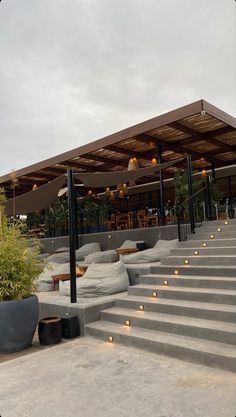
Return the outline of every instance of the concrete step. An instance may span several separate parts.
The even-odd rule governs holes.
[[[165,286],[138,284],[139,285],[128,287],[128,294],[143,297],[153,297],[153,292],[157,292],[157,298],[179,299],[186,300],[199,301],[213,303],[236,305],[236,291],[232,290],[222,290],[218,289],[198,288],[182,287],[174,286]]]
[[[229,226],[235,226],[236,224],[236,218],[232,219],[225,219],[219,220],[207,221],[203,221],[201,227],[205,227],[210,226],[214,227],[215,226],[224,226],[222,225]]]
[[[117,307],[115,307],[101,312],[101,320],[108,321],[125,325],[125,321],[129,319],[130,326],[139,327],[150,330],[178,334],[203,339],[215,341],[228,344],[236,344],[236,325],[232,323],[224,323],[216,321],[179,316],[135,310],[126,309]]]
[[[143,275],[139,277],[140,284],[160,285],[165,286],[165,285],[172,286],[179,286],[201,288],[210,288],[221,289],[236,290],[236,277],[224,277],[186,276],[178,276],[177,278],[172,275],[165,275],[165,277],[160,274],[150,274],[146,275]],[[167,281],[167,284],[164,282]]]
[[[128,295],[124,297],[117,297],[115,300],[115,306],[128,309],[137,309],[141,303],[145,306],[145,311],[149,311],[157,313],[162,313],[206,319],[207,320],[213,320],[230,322],[235,323],[236,321],[236,308],[234,305],[230,305],[193,301],[173,299],[163,298],[157,298],[143,297],[142,299],[138,296]]]
[[[236,223],[235,223],[231,225],[230,224],[226,225],[206,225],[196,229],[196,233],[201,232],[208,232],[212,233],[216,232],[217,233],[220,231],[223,233],[227,233],[231,231],[235,231],[236,233]],[[220,228],[221,230],[219,230]]]
[[[206,266],[236,266],[236,256],[232,255],[222,255],[224,256],[216,255],[206,256],[173,256],[163,257],[161,260],[161,265],[170,265],[168,266],[175,265],[185,265],[185,261],[186,263],[187,261],[189,266],[199,266],[197,265]]]
[[[217,342],[208,341],[203,339],[193,338],[187,336],[183,336],[156,331],[154,332],[149,330],[132,327],[122,326],[119,324],[101,321],[99,321],[86,326],[86,334],[107,341],[108,336],[112,336],[114,343],[121,343],[128,346],[134,346],[160,354],[166,355],[190,362],[198,363],[209,366],[233,372],[235,372],[236,354],[235,346]]]
[[[196,275],[203,276],[213,276],[218,277],[216,276],[227,277],[236,277],[236,266],[221,266],[223,267],[215,266],[204,266],[200,265],[196,266],[182,265],[184,266],[178,265],[169,266],[167,265],[161,265],[159,266],[150,266],[150,273],[155,274],[161,274],[165,275],[166,274],[175,276],[175,270],[180,274],[178,275],[191,276],[191,275],[198,276]]]
[[[226,247],[220,246],[222,247],[205,247],[199,246],[201,247],[187,248],[181,248],[173,249],[170,251],[170,255],[173,256],[193,256],[191,255],[198,256],[204,256],[221,255],[219,256],[228,255],[234,255],[236,258],[236,246]],[[199,252],[197,253],[199,254],[195,254],[195,251]]]
[[[203,247],[203,243],[206,243],[207,247],[223,247],[221,246],[228,247],[235,247],[236,245],[236,238],[217,239],[201,239],[197,238],[193,240],[189,240],[181,242],[178,243],[179,248],[186,248],[184,247],[190,248]]]
[[[189,234],[188,240],[198,240],[209,239],[207,240],[213,239],[220,239],[235,238],[235,232],[236,231],[232,230],[225,232],[216,232],[212,233],[207,231],[202,230],[198,230],[195,234]],[[214,236],[214,238],[212,239],[211,236]]]

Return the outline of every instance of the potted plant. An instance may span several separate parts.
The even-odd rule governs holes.
[[[39,257],[40,249],[37,243],[30,244],[29,240],[22,232],[22,226],[17,222],[9,223],[4,213],[4,207],[3,203],[5,198],[3,189],[0,189],[0,353],[7,353],[19,351],[30,346],[34,335],[38,319],[38,299],[34,294],[36,280],[43,268],[43,264]]]

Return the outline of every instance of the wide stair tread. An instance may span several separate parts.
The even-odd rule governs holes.
[[[212,330],[228,332],[236,334],[236,324],[224,322],[224,324],[220,321],[208,320],[182,316],[159,313],[146,311],[142,312],[118,307],[113,307],[103,311],[102,314],[103,320],[107,313],[110,317],[110,315],[121,316],[125,318],[133,318],[142,319],[142,321],[150,320],[156,322],[168,323],[172,324],[176,324],[184,326],[193,326],[196,328],[202,328]]]
[[[208,294],[206,293],[212,294],[231,295],[236,296],[236,290],[216,289],[202,288],[173,286],[161,286],[149,284],[139,284],[132,287],[128,287],[131,289],[133,288],[148,289],[155,291],[161,290],[164,291],[171,291],[190,292],[203,293]]]
[[[229,358],[236,359],[236,351],[235,346],[228,344],[186,336],[157,331],[153,331],[142,328],[124,326],[119,324],[100,320],[91,324],[86,325],[86,329],[97,330],[100,337],[103,336],[114,335],[123,335],[126,339],[126,344],[129,338],[136,339],[141,339],[148,342],[155,342],[159,344],[163,344],[175,347],[177,347],[189,350],[193,352],[196,351],[211,355],[217,355],[223,358]],[[91,331],[86,333],[92,335]],[[147,349],[147,344],[143,347]],[[154,350],[158,353],[158,350]],[[169,355],[169,352],[165,353]]]
[[[171,279],[176,280],[183,279],[186,281],[186,285],[188,283],[188,279],[193,280],[197,280],[202,281],[206,280],[217,281],[222,282],[220,281],[228,282],[236,282],[236,276],[234,277],[225,277],[215,276],[217,277],[211,276],[203,276],[187,275],[183,275],[179,274],[176,279],[176,277],[170,274],[165,274],[164,278],[162,274],[158,274],[152,273],[151,274],[147,274],[143,275],[140,276],[141,279],[145,280],[145,277],[152,278],[159,278],[165,280]]]
[[[195,308],[202,309],[208,311],[217,311],[231,313],[236,313],[236,306],[233,305],[204,302],[198,301],[191,301],[175,299],[161,298],[157,298],[143,297],[143,301],[145,304],[151,304],[156,305],[158,304],[170,306],[175,306],[191,308]],[[140,304],[140,296],[131,295],[127,295],[124,297],[116,297],[116,300],[124,302],[127,300],[128,301],[136,302]]]

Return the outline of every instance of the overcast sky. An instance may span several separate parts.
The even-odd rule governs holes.
[[[0,175],[74,148],[126,127],[202,98],[235,116],[235,1],[231,0],[1,0],[0,8]]]

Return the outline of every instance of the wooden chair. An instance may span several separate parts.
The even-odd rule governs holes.
[[[138,223],[140,228],[146,228],[147,226],[147,219],[146,210],[139,210],[137,211],[137,215]]]
[[[115,214],[111,214],[110,219],[107,220],[107,222],[108,230],[111,231],[116,230],[116,218]]]
[[[117,226],[117,230],[125,230],[130,229],[131,225],[131,219],[129,213],[121,213],[117,214],[116,222]]]

